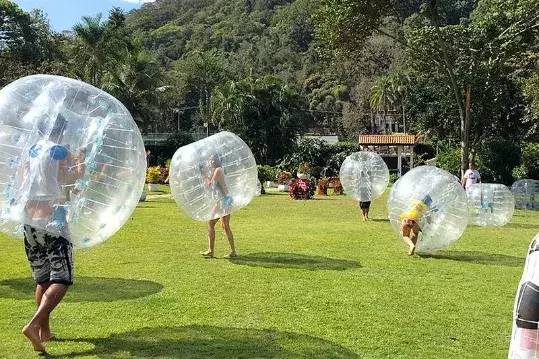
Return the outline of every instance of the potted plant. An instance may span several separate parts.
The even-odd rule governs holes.
[[[289,194],[290,198],[296,200],[301,199],[305,200],[312,199],[314,195],[315,189],[314,183],[308,179],[295,179],[290,182],[290,187]]]
[[[328,186],[329,188],[329,182],[328,178],[322,177],[324,178],[319,179],[317,183],[317,185],[316,194],[319,195],[327,196]]]
[[[153,167],[148,167],[146,175],[146,181],[148,184],[148,191],[153,192],[157,191],[159,187],[158,188],[158,183],[162,181],[163,180],[160,166],[151,166]]]
[[[341,182],[339,178],[337,177],[331,177],[329,181],[329,187],[333,188],[333,195],[342,195],[344,194],[344,190]]]
[[[297,178],[302,179],[308,179],[311,171],[310,165],[307,163],[302,163],[298,168],[297,174]]]
[[[289,189],[288,183],[292,177],[290,172],[285,171],[281,171],[277,176],[276,178],[278,185],[278,190],[282,192],[287,192]]]

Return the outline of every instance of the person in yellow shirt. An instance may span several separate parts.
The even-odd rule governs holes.
[[[417,241],[419,237],[419,234],[422,230],[419,224],[420,221],[429,209],[432,203],[432,198],[428,195],[421,200],[414,202],[410,210],[401,214],[400,216],[401,222],[401,231],[403,240],[409,247],[408,255],[412,256],[415,252]]]

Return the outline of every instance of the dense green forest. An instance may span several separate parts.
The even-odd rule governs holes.
[[[321,0],[157,0],[127,14],[116,8],[104,15],[88,14],[70,32],[56,33],[50,29],[46,15],[39,11],[24,12],[9,0],[0,0],[0,80],[2,86],[26,74],[49,73],[79,78],[104,89],[120,99],[130,110],[143,132],[170,133],[169,149],[193,140],[193,134],[228,129],[237,133],[249,143],[259,162],[275,165],[282,162],[297,146],[296,136],[306,132],[338,134],[341,140],[356,141],[358,134],[398,131],[423,134],[424,140],[438,150],[440,163],[455,173],[472,156],[483,169],[487,179],[509,183],[516,177],[539,177],[539,0]],[[375,119],[389,117],[398,123],[393,129],[378,128]]]

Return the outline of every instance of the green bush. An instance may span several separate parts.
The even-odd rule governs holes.
[[[162,182],[163,180],[161,172],[161,168],[162,167],[158,166],[147,167],[146,180],[149,183],[156,184]]]
[[[303,139],[292,153],[285,157],[280,163],[279,167],[290,172],[295,173],[301,165],[306,164],[311,168],[310,174],[317,179],[324,177],[338,176],[341,164],[348,155],[361,150],[359,144],[351,142],[340,142],[330,145],[319,139]]]
[[[394,184],[399,178],[398,173],[390,173],[390,178],[389,180],[390,184]]]
[[[483,183],[484,182],[502,183],[508,185],[512,184],[513,180],[513,169],[520,164],[521,152],[520,147],[512,141],[496,139],[494,140],[486,141],[479,149],[477,155],[478,159],[477,163],[477,167],[481,175]]]
[[[461,153],[459,148],[446,147],[439,151],[436,161],[436,165],[441,168],[459,177],[460,177],[460,153]]]
[[[527,172],[525,166],[521,164],[513,169],[512,171],[512,175],[514,180],[524,179],[528,178]]]
[[[274,167],[267,165],[259,165],[257,166],[258,172],[258,177],[259,181],[263,184],[267,181],[275,181],[277,176],[280,171],[275,167]]]

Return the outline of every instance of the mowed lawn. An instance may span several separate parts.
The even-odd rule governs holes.
[[[241,258],[233,262],[222,258],[229,248],[219,228],[216,250],[219,259],[208,260],[200,257],[199,252],[206,249],[205,224],[188,219],[166,195],[152,196],[148,202],[140,204],[133,216],[120,232],[104,244],[76,254],[76,283],[53,315],[52,323],[59,340],[48,344],[49,357],[126,358],[143,357],[164,358],[505,358],[509,344],[513,301],[522,270],[528,244],[539,229],[539,212],[517,211],[511,223],[503,228],[469,227],[457,243],[433,256],[408,258],[402,243],[396,239],[386,218],[385,198],[373,202],[370,222],[361,223],[355,202],[346,197],[331,197],[308,201],[290,201],[286,195],[273,193],[258,197],[246,208],[233,215],[232,222]],[[19,331],[33,314],[32,285],[22,243],[1,235],[0,264],[0,358],[30,358],[34,356],[30,346]]]

